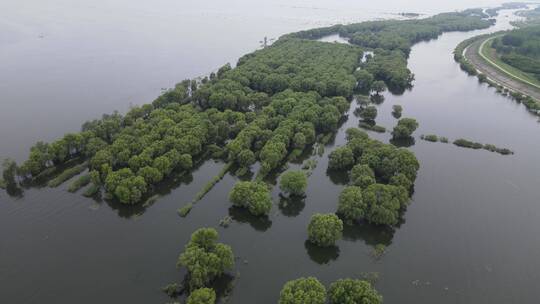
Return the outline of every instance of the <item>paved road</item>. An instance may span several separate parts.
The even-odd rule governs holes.
[[[491,80],[498,83],[503,86],[513,90],[532,97],[537,100],[540,100],[540,89],[522,82],[514,78],[496,67],[489,64],[484,60],[482,58],[479,53],[479,49],[483,42],[492,37],[487,37],[471,44],[465,51],[464,55],[469,62],[480,72],[486,75]]]

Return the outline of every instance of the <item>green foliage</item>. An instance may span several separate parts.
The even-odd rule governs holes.
[[[331,284],[329,288],[328,293],[330,304],[362,304],[366,303],[373,304],[379,304],[383,302],[382,296],[374,289],[369,282],[363,280],[345,279],[341,279]]]
[[[354,163],[354,158],[353,151],[347,146],[342,146],[344,147],[339,147],[330,153],[329,158],[329,169],[339,170],[340,169],[347,169],[351,167]]]
[[[341,239],[343,230],[343,222],[334,214],[318,214],[313,215],[310,222],[308,226],[308,230],[309,240],[313,243],[317,245],[322,247],[333,246],[337,240]]]
[[[357,90],[361,92],[368,92],[372,89],[372,85],[374,81],[374,79],[373,75],[369,72],[363,69],[354,72],[354,75],[357,81]]]
[[[393,105],[392,108],[393,109],[392,114],[396,119],[399,119],[402,115],[402,113],[403,109],[401,105]]]
[[[350,140],[357,139],[364,140],[368,138],[369,137],[367,133],[357,128],[348,128],[346,131],[346,137],[347,141],[352,141]]]
[[[210,288],[201,288],[193,291],[187,299],[187,304],[214,304],[216,301],[216,294],[214,290]]]
[[[172,283],[165,285],[167,286],[162,287],[162,291],[168,295],[170,297],[174,297],[178,295],[183,291],[183,287],[182,285],[175,282],[176,283]]]
[[[393,139],[400,139],[409,138],[418,127],[419,126],[418,122],[414,119],[410,118],[403,118],[399,120],[397,124],[394,128],[392,132]]]
[[[272,201],[270,193],[266,185],[261,182],[251,182],[247,181],[245,182],[239,182],[234,186],[229,195],[229,200],[236,206],[246,208],[254,215],[258,216],[263,215],[268,215],[272,206]]]
[[[453,144],[457,146],[466,148],[475,149],[483,149],[491,152],[495,152],[500,154],[503,155],[510,155],[515,153],[509,149],[505,148],[499,148],[494,145],[490,144],[484,144],[467,140],[461,138],[454,141]]]
[[[178,209],[177,212],[181,217],[186,217],[189,213],[193,207],[193,204],[191,203],[187,203],[186,205]]]
[[[17,183],[16,181],[16,177],[18,169],[16,162],[10,159],[5,159],[2,164],[2,170],[3,168],[2,177],[5,184],[5,188],[10,187],[15,187]]]
[[[75,192],[87,185],[91,182],[91,176],[88,174],[87,174],[80,176],[80,177],[72,182],[68,188],[68,191],[71,192]]]
[[[83,196],[87,197],[91,197],[95,195],[99,192],[100,188],[99,186],[93,183],[84,191]]]
[[[427,134],[429,135],[422,135],[419,137],[423,140],[429,141],[432,142],[438,142],[439,139],[437,135],[431,134]]]
[[[179,257],[177,265],[178,267],[182,266],[187,268],[189,277],[188,282],[191,290],[204,287],[211,283],[215,279],[234,266],[234,255],[230,246],[221,243],[217,243],[218,235],[217,231],[212,228],[200,228],[191,235],[191,239],[186,246],[184,251]]]
[[[301,171],[288,171],[281,175],[280,184],[280,188],[283,192],[298,196],[304,195],[305,191],[307,187],[307,177],[305,173]]]
[[[366,218],[370,223],[385,225],[396,225],[399,220],[399,213],[400,209],[406,206],[409,200],[408,194],[405,188],[397,186],[380,184],[375,184],[368,187],[363,193],[364,201],[368,208],[366,214]]]
[[[306,278],[301,278],[287,282],[282,289],[280,295],[279,304],[324,304],[326,301],[326,289],[316,278],[312,277],[308,277]]]
[[[53,179],[49,181],[48,186],[51,187],[57,187],[63,183],[64,182],[81,173],[87,169],[87,165],[88,164],[85,163],[81,164],[65,170],[63,172]]]
[[[384,81],[378,80],[373,82],[371,87],[373,91],[377,94],[379,94],[382,92],[386,91],[387,87]]]
[[[362,188],[355,186],[348,186],[340,193],[337,213],[343,217],[344,219],[354,221],[365,217],[365,214],[367,210],[367,207],[363,200],[362,195]]]
[[[363,121],[360,121],[359,123],[359,127],[364,129],[380,133],[384,133],[386,132],[386,128],[375,124]]]
[[[363,189],[376,182],[375,175],[372,169],[368,165],[362,164],[356,164],[352,169],[350,173],[350,179],[352,184],[359,187]]]
[[[377,108],[374,106],[368,106],[360,111],[360,116],[363,120],[370,121],[374,121],[377,116]]]

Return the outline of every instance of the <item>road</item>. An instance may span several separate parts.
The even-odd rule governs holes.
[[[487,38],[476,41],[466,48],[464,55],[467,60],[480,72],[485,75],[491,80],[505,87],[510,89],[532,97],[537,100],[540,100],[540,89],[533,84],[525,80],[511,74],[488,59],[489,63],[483,58],[479,51],[482,46],[489,40],[494,37],[487,37]]]

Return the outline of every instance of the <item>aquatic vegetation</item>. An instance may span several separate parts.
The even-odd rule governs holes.
[[[345,279],[341,279],[331,284],[328,290],[329,304],[356,303],[362,303],[379,304],[383,303],[383,298],[371,285],[368,281],[363,280]]]
[[[185,267],[188,271],[188,277],[187,282],[191,291],[199,288],[205,287],[216,278],[224,274],[228,270],[232,269],[234,265],[234,255],[230,246],[221,243],[217,243],[218,235],[217,231],[212,228],[200,228],[193,233],[189,242],[186,246],[184,252],[178,257],[177,267]]]
[[[177,212],[181,217],[186,217],[189,213],[193,207],[193,204],[191,203],[187,203],[186,205],[178,209]]]
[[[272,200],[267,185],[261,182],[254,182],[246,181],[236,183],[229,195],[229,199],[233,205],[247,209],[252,214],[256,216],[268,215],[272,206]]]
[[[365,108],[361,109],[360,114],[359,114],[362,119],[366,121],[374,121],[377,116],[377,108],[374,106],[368,106]]]
[[[322,304],[326,303],[326,289],[316,278],[312,277],[308,277],[306,278],[301,278],[287,282],[283,287],[281,291],[279,300],[278,304],[302,304],[306,303],[317,304]]]
[[[418,127],[419,126],[418,122],[414,119],[410,118],[401,118],[398,122],[396,126],[394,128],[392,132],[393,139],[402,139],[409,138]]]
[[[385,127],[374,124],[372,124],[368,122],[360,121],[359,123],[359,127],[364,129],[380,133],[384,133],[386,132],[386,128]]]
[[[439,140],[438,136],[433,134],[430,134],[426,135],[422,135],[419,137],[423,140],[424,140],[432,142],[438,142]]]
[[[362,188],[355,186],[349,186],[344,188],[339,197],[338,207],[337,212],[341,217],[348,221],[354,221],[364,217],[368,206],[365,206],[362,196]]]
[[[504,155],[508,155],[515,154],[510,150],[506,148],[499,148],[494,145],[490,144],[484,144],[467,140],[462,138],[461,138],[454,141],[453,144],[457,146],[466,148],[475,149],[483,149],[491,152],[495,152]]]
[[[301,171],[288,171],[281,175],[280,184],[280,188],[282,192],[287,193],[294,196],[300,196],[304,195],[307,187],[307,177],[305,173]]]
[[[392,108],[392,114],[394,118],[399,119],[402,115],[402,113],[403,109],[401,105],[393,105]]]
[[[81,173],[87,169],[87,165],[88,164],[84,163],[68,169],[67,169],[63,171],[63,172],[53,179],[49,181],[48,186],[51,187],[56,187],[60,185],[64,182]]]
[[[308,233],[310,242],[322,247],[333,246],[337,240],[341,239],[343,230],[343,222],[334,214],[321,214],[317,213],[312,216],[310,222],[308,226]]]
[[[374,258],[378,260],[379,259],[386,253],[386,246],[383,244],[376,244],[371,254],[373,257]]]
[[[201,288],[193,291],[187,299],[186,304],[214,304],[216,301],[216,294],[214,290],[210,288]]]
[[[166,285],[160,289],[170,297],[174,297],[180,294],[184,291],[184,286],[181,284],[175,282]]]
[[[71,192],[75,192],[87,185],[91,182],[91,176],[88,174],[87,174],[80,176],[80,177],[72,182],[68,188],[68,191]]]

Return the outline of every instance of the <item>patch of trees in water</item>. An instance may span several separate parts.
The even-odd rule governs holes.
[[[349,172],[350,185],[343,190],[339,198],[337,213],[348,222],[356,222],[360,220],[364,220],[370,223],[382,225],[395,225],[399,223],[400,213],[407,206],[414,182],[420,165],[413,153],[403,148],[398,148],[393,145],[383,143],[369,138],[366,133],[357,129],[347,129],[347,145],[335,149],[329,156],[329,170],[345,170]]]
[[[341,279],[331,284],[327,290],[319,280],[314,277],[308,277],[306,278],[301,278],[287,282],[283,287],[280,294],[279,304],[303,304],[307,303],[318,304],[330,303],[330,304],[353,303],[362,303],[379,304],[383,302],[382,296],[372,287],[371,283],[365,280],[353,279]]]

